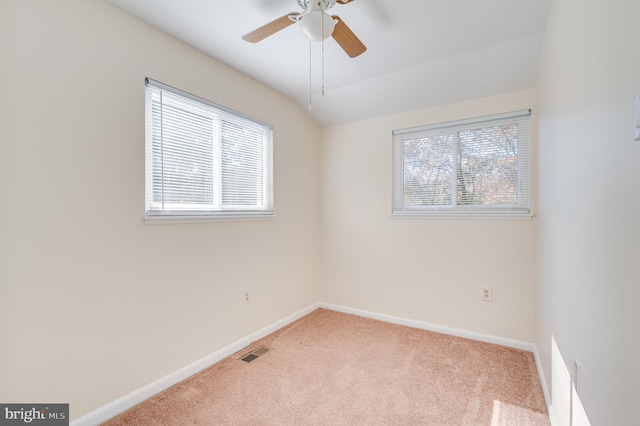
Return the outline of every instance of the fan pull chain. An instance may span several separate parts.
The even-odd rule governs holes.
[[[309,41],[309,104],[308,108],[310,112],[312,109],[312,43],[313,42]]]
[[[318,3],[318,4],[322,13],[321,18],[321,92],[322,96],[325,96],[325,31],[325,27],[324,23],[326,11],[326,6],[323,1]],[[309,104],[308,108],[310,112],[312,109],[312,89],[313,85],[312,70],[312,42],[310,39],[309,46]]]
[[[322,96],[325,96],[325,53],[324,46],[325,36],[324,32],[325,28],[324,24],[325,14],[325,10],[322,10],[322,5],[321,7],[322,13],[321,17],[322,35],[322,39],[321,43],[322,43],[321,49],[322,47],[321,66],[321,75],[322,85],[321,90]]]

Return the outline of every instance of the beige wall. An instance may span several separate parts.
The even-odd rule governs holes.
[[[401,219],[391,217],[392,130],[528,108],[535,109],[536,91],[531,90],[393,115],[323,129],[321,187],[323,264],[324,282],[322,289],[322,301],[365,310],[528,342],[534,342],[534,286],[535,220]],[[494,302],[481,301],[481,289],[485,286],[493,287]]]
[[[557,384],[551,391],[558,426],[569,425],[569,385],[561,370],[573,371],[574,356],[581,364],[581,401],[592,425],[636,426],[640,418],[640,369],[638,365],[640,310],[639,262],[640,258],[640,141],[633,141],[633,91],[640,86],[640,25],[640,2],[632,0],[590,1],[570,0],[554,0],[546,33],[539,81],[539,277],[537,309],[537,341],[547,382]],[[558,350],[552,349],[554,339]]]
[[[0,194],[0,402],[71,402],[71,418],[83,415],[318,301],[317,263],[319,130],[302,110],[289,99],[102,2],[82,0],[3,0],[0,4]],[[275,220],[231,223],[144,225],[144,80],[145,75],[274,124]],[[242,290],[252,289],[253,301],[248,305],[242,304]]]
[[[4,204],[0,208],[0,402],[70,402],[72,418],[79,417],[320,300],[339,305],[538,344],[547,382],[551,386],[551,337],[568,368],[576,355],[582,363],[582,401],[593,424],[627,425],[640,416],[637,406],[640,371],[636,366],[638,311],[631,304],[640,298],[637,281],[640,143],[631,140],[633,90],[640,85],[640,58],[637,53],[639,3],[624,0],[598,5],[570,0],[555,0],[545,45],[540,88],[366,120],[319,130],[295,102],[102,2],[91,0],[7,0],[0,2],[0,193]],[[181,225],[144,225],[144,85],[145,75],[274,124],[276,220]],[[535,130],[539,115],[540,129],[540,191],[539,216],[531,220],[391,219],[391,130],[515,110],[533,108],[535,154],[538,137]],[[493,287],[493,303],[479,300],[483,286]],[[242,290],[252,288],[253,303],[242,305]]]

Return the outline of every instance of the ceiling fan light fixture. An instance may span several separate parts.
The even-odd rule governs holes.
[[[312,41],[318,42],[329,38],[333,33],[336,23],[332,17],[323,10],[311,10],[300,18],[299,24],[302,32],[306,37]]]
[[[346,5],[354,0],[297,0],[298,4],[304,11],[298,13],[293,12],[276,19],[244,35],[242,39],[248,42],[256,43],[296,23],[300,26],[302,33],[311,41],[322,42],[331,36],[349,57],[354,58],[365,52],[367,48],[338,15],[331,15],[326,12],[337,4]]]

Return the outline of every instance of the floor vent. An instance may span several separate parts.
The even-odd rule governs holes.
[[[261,347],[256,349],[248,354],[239,359],[246,362],[250,362],[269,351],[270,349],[265,347]]]

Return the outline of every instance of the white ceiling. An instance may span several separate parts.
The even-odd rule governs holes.
[[[350,59],[331,38],[324,42],[324,74],[325,96],[321,95],[322,79],[322,58],[321,43],[310,43],[294,24],[256,44],[243,41],[242,35],[288,13],[301,11],[296,0],[104,0],[285,94],[307,109],[311,90],[312,109],[309,113],[320,127],[404,111],[535,87],[543,36],[551,0],[356,0],[346,5],[336,4],[329,12],[340,17],[369,49],[359,57]]]

